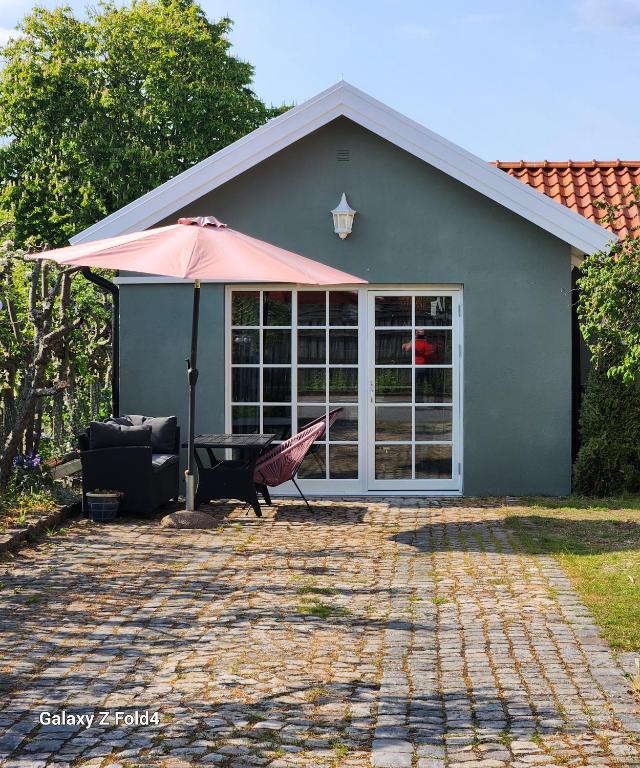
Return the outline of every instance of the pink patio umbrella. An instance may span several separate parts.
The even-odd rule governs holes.
[[[34,254],[34,258],[49,259],[61,265],[88,267],[146,273],[194,280],[191,353],[187,361],[189,392],[188,457],[186,475],[186,509],[193,512],[195,488],[193,471],[195,424],[195,398],[198,375],[197,362],[198,327],[201,280],[223,283],[259,282],[318,285],[361,284],[367,281],[231,229],[212,216],[179,219],[177,224]]]

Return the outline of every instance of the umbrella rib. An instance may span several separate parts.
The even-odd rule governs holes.
[[[195,237],[191,252],[187,261],[186,267],[183,273],[183,278],[187,278],[189,273],[190,268],[192,263],[198,242],[198,236]]]

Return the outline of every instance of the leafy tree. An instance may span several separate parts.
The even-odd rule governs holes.
[[[609,249],[586,257],[580,269],[578,311],[583,336],[592,354],[590,371],[580,413],[581,446],[574,467],[574,489],[589,496],[640,491],[640,237],[633,231],[627,237],[612,244]],[[604,223],[612,223],[628,209],[640,203],[640,187],[633,189],[622,205],[608,205],[597,201],[597,206],[605,210]]]
[[[6,486],[17,452],[33,455],[40,451],[44,426],[49,432],[49,438],[60,446],[66,434],[78,429],[85,419],[98,410],[99,403],[89,401],[97,390],[86,386],[86,380],[101,382],[108,368],[109,314],[106,297],[94,295],[90,284],[83,280],[73,280],[78,268],[60,268],[52,263],[29,259],[23,251],[15,250],[9,241],[0,245],[0,279],[2,301],[8,322],[0,324],[0,489]]]
[[[640,237],[635,231],[625,238],[612,244],[608,250],[587,256],[580,268],[578,312],[583,336],[592,354],[594,364],[599,368],[606,367],[607,374],[630,383],[640,377]],[[604,223],[611,223],[627,209],[640,204],[640,187],[635,187],[622,205],[607,205],[598,201],[596,205],[605,210]]]
[[[108,299],[92,284],[49,265],[41,267],[24,259],[24,248],[66,245],[69,237],[251,131],[282,110],[266,107],[251,90],[253,67],[230,54],[228,35],[232,22],[227,17],[212,23],[194,0],[135,0],[126,8],[107,1],[78,18],[70,8],[35,8],[20,24],[20,35],[10,40],[1,53],[5,63],[0,76],[0,229],[11,241],[0,247],[0,384],[0,485],[17,451],[37,449],[43,430],[51,436],[58,452],[68,446],[73,431],[101,408],[109,375],[110,319]]]
[[[229,54],[228,34],[232,23],[227,17],[210,23],[201,7],[190,0],[136,0],[127,8],[108,2],[87,11],[86,18],[77,18],[70,8],[47,9],[36,7],[20,25],[21,36],[11,39],[2,52],[6,63],[0,74],[0,132],[8,142],[0,151],[0,207],[12,225],[14,243],[21,248],[30,237],[53,246],[64,245],[72,235],[259,126],[279,110],[268,109],[250,90],[253,67]]]

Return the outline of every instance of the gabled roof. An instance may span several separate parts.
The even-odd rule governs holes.
[[[592,161],[530,162],[495,162],[496,166],[518,180],[542,192],[592,221],[605,227],[622,239],[633,230],[640,227],[640,207],[636,205],[622,211],[612,224],[603,223],[604,210],[594,206],[594,201],[602,201],[608,204],[618,205],[626,202],[634,186],[640,186],[640,161],[617,161]]]
[[[343,116],[387,140],[549,232],[571,245],[579,253],[589,253],[603,248],[611,238],[610,233],[577,213],[512,178],[495,167],[404,116],[349,84],[342,81],[276,118],[71,238],[73,244],[113,236],[147,228],[274,154],[339,117]]]

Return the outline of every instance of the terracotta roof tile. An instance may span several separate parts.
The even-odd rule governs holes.
[[[602,200],[607,203],[618,204],[624,201],[631,192],[633,186],[640,185],[640,161],[591,161],[577,162],[572,160],[556,162],[544,161],[538,162],[507,162],[497,161],[493,164],[513,177],[544,193],[591,220],[608,228],[621,237],[626,236],[633,227],[640,227],[640,208],[636,205],[622,213],[612,225],[603,224],[602,219],[605,212],[592,204],[596,200]]]

